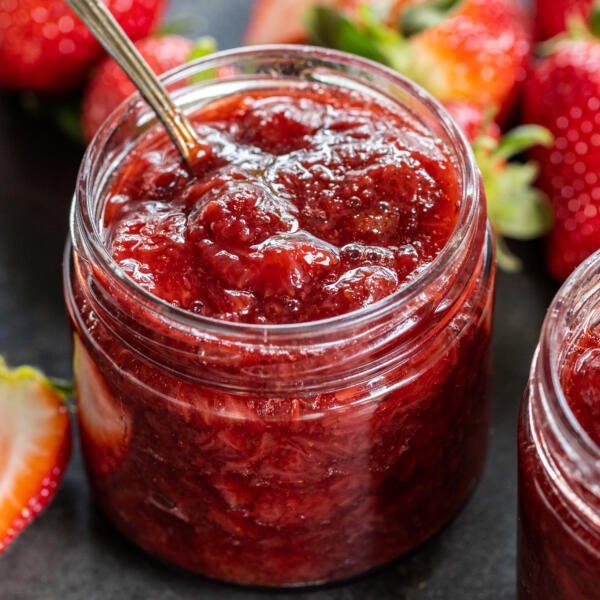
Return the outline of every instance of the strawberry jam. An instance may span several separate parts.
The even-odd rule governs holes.
[[[519,597],[523,600],[587,600],[597,597],[600,584],[600,471],[600,321],[600,255],[596,255],[574,274],[561,293],[549,315],[525,400],[520,431],[519,463],[520,467],[519,496]],[[545,360],[551,375],[550,380],[540,363]],[[552,381],[552,374],[559,378]]]
[[[439,530],[460,508],[475,485],[484,462],[488,427],[488,350],[492,312],[493,262],[478,174],[471,155],[453,123],[407,81],[367,61],[328,50],[269,48],[222,55],[185,67],[174,86],[183,102],[192,93],[192,121],[209,149],[188,173],[160,127],[142,126],[145,106],[133,104],[103,128],[85,157],[74,208],[72,257],[65,278],[67,302],[76,333],[75,365],[81,439],[91,484],[99,505],[120,530],[146,550],[180,566],[218,579],[263,586],[312,584],[353,576],[402,555]],[[319,71],[318,82],[306,80],[306,69]],[[324,74],[336,73],[333,82],[322,81]]]
[[[118,265],[139,285],[176,306],[200,315],[250,323],[289,323],[322,319],[355,310],[392,294],[430,263],[448,240],[457,220],[459,196],[456,168],[442,143],[417,126],[413,118],[355,93],[315,86],[294,91],[276,90],[233,95],[209,105],[196,115],[195,122],[200,138],[210,144],[212,151],[192,175],[182,165],[174,145],[162,134],[150,138],[128,157],[112,184],[105,217],[107,243]]]

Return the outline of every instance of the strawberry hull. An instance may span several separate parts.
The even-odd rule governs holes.
[[[321,111],[295,111],[295,103],[327,98],[328,116],[346,112],[345,132],[358,108],[341,105],[324,85],[314,97],[312,88],[287,96],[278,88],[278,107],[261,102],[261,113],[242,114],[246,126],[234,150],[235,172],[246,169],[245,177],[223,181],[217,203],[210,188],[201,209],[168,213],[169,231],[179,228],[186,213],[193,229],[187,234],[202,259],[182,280],[194,252],[178,253],[164,246],[164,212],[154,212],[141,229],[131,229],[149,215],[122,210],[129,202],[106,204],[105,231],[121,253],[104,266],[100,256],[90,257],[76,222],[73,254],[65,277],[67,302],[76,332],[76,374],[83,448],[97,502],[118,528],[142,548],[175,564],[213,578],[259,586],[307,585],[351,577],[399,557],[431,536],[458,511],[475,486],[485,459],[488,429],[488,353],[492,314],[493,260],[478,176],[463,141],[434,104],[418,106],[423,112],[403,112],[402,139],[412,143],[437,126],[446,149],[420,143],[417,151],[441,165],[446,151],[453,159],[435,177],[453,177],[453,165],[463,165],[456,229],[444,235],[444,205],[432,211],[442,248],[431,259],[427,277],[400,271],[406,265],[385,236],[391,221],[377,218],[380,246],[370,260],[383,259],[405,285],[380,301],[354,279],[336,304],[327,295],[332,276],[347,282],[345,259],[331,260],[356,221],[329,210],[329,223],[338,218],[337,227],[318,229],[311,220],[297,219],[311,245],[309,267],[296,268],[307,248],[281,245],[276,253],[237,272],[233,267],[217,272],[223,255],[246,257],[242,243],[269,247],[268,236],[290,223],[271,198],[254,195],[263,170],[247,167],[270,152],[279,165],[292,152],[296,163],[286,163],[287,203],[303,179],[295,178],[293,169],[311,149],[313,137],[327,130],[316,118]],[[164,164],[139,168],[144,142],[134,141],[141,152],[128,154],[110,188],[114,199],[137,193],[143,180],[147,196],[157,183],[172,182],[173,202],[206,188],[204,180],[182,185],[185,176],[159,173]],[[257,64],[283,85],[292,63],[305,64],[304,49],[266,50],[202,62],[213,73],[233,59],[244,74]],[[141,249],[161,248],[159,263],[152,263],[156,294],[171,301],[187,281],[186,296],[176,296],[180,310],[149,295],[142,280],[115,278],[115,260],[126,270]],[[339,61],[358,75],[391,78],[413,95],[411,85],[367,62],[337,53],[312,49],[308,59],[340,73]],[[225,297],[232,280],[243,281],[245,298],[254,294],[253,312],[224,313],[215,298]],[[354,186],[364,150],[335,163],[341,185]],[[354,101],[376,121],[385,113],[386,122],[370,134],[371,152],[381,130],[389,130],[396,118],[353,93]],[[233,121],[228,106],[238,106],[230,97],[209,110],[218,116],[221,136]],[[392,185],[401,199],[403,189],[387,168],[373,184],[381,195]],[[368,194],[354,208],[364,224],[374,213],[362,214]],[[233,170],[216,155],[207,169]],[[458,234],[461,241],[451,259],[442,260]],[[90,149],[87,160],[101,160],[106,150]],[[203,294],[201,304],[182,304],[190,295]],[[252,84],[248,84],[244,106],[253,106]],[[315,304],[329,320],[314,323]],[[198,289],[190,273],[205,268]],[[388,280],[367,280],[380,293]],[[84,162],[82,173],[90,178],[95,166]],[[319,186],[302,187],[304,201]],[[128,234],[144,232],[130,248]],[[80,196],[74,210],[85,210],[86,199]],[[317,235],[328,235],[326,254]],[[394,220],[397,238],[406,234]],[[290,299],[290,284],[301,283]],[[192,314],[193,305],[209,312]],[[299,324],[288,317],[292,306]],[[415,188],[426,194],[427,182]]]
[[[43,94],[60,95],[77,90],[84,82],[90,71],[103,55],[102,48],[93,35],[63,0],[20,0],[16,2],[0,1],[0,87],[7,89],[25,90]],[[129,37],[134,41],[146,36],[160,24],[166,3],[162,0],[138,0],[134,2],[121,2],[117,0],[107,0],[105,4]]]

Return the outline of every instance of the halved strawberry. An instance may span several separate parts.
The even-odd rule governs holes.
[[[70,418],[63,394],[38,371],[30,367],[9,369],[0,357],[0,555],[9,544],[43,509],[51,500],[56,492],[65,470],[71,451]]]
[[[74,365],[76,396],[82,446],[87,462],[88,467],[95,475],[106,476],[115,471],[125,458],[131,437],[131,420],[128,410],[112,394],[90,355],[78,336],[74,338]]]

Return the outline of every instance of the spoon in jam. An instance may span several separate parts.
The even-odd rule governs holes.
[[[175,104],[165,88],[110,12],[101,0],[65,0],[90,30],[105,49],[119,65],[161,121],[188,168],[207,153],[208,147],[198,139],[197,134],[189,120]]]

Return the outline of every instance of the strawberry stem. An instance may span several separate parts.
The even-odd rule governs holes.
[[[505,134],[501,140],[495,152],[496,159],[507,160],[537,145],[542,145],[548,147],[552,145],[553,141],[553,136],[549,130],[544,127],[537,125],[528,124],[519,126]]]

